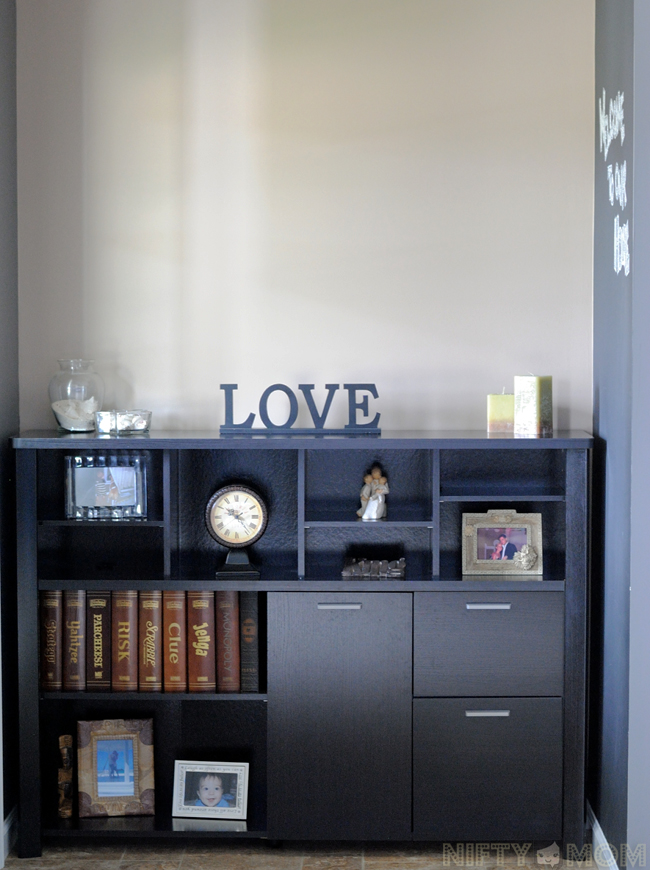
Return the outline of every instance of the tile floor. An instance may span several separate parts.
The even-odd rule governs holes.
[[[523,865],[530,870],[537,868],[536,853],[532,851],[520,860],[512,850],[504,853],[503,860],[498,861],[496,852],[492,851],[481,864],[474,862],[457,865],[454,861],[443,860],[442,848],[436,844],[288,844],[276,848],[262,841],[207,843],[161,846],[131,845],[126,847],[114,845],[95,845],[84,847],[45,846],[41,858],[20,859],[11,854],[5,866],[14,870],[136,870],[441,870],[446,867],[455,870],[460,866],[493,870],[503,864],[507,870]],[[563,870],[564,861],[550,870]],[[573,862],[573,868],[579,867],[578,862]]]

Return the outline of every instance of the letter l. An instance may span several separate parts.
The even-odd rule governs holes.
[[[224,426],[228,428],[252,428],[255,417],[255,414],[251,412],[248,417],[244,422],[236,424],[233,422],[234,418],[234,411],[233,392],[238,388],[238,384],[221,384],[219,388],[225,392],[225,421]]]

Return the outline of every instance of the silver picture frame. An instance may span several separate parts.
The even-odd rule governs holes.
[[[197,819],[246,819],[248,793],[249,763],[233,763],[175,760],[172,816]],[[205,805],[201,798],[206,801]]]
[[[90,520],[139,520],[147,518],[146,461],[146,457],[140,453],[107,452],[70,455],[65,457],[65,519]]]

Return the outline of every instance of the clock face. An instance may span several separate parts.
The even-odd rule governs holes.
[[[224,487],[216,492],[210,499],[206,508],[206,523],[209,532],[218,543],[230,548],[244,547],[258,540],[265,531],[268,515],[267,508],[260,495],[247,487],[237,484]]]

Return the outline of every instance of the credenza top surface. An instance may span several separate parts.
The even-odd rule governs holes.
[[[587,449],[593,447],[593,437],[585,431],[575,430],[556,431],[552,437],[515,436],[510,434],[494,434],[479,430],[383,431],[380,436],[355,433],[343,436],[322,434],[315,430],[313,435],[298,435],[274,434],[272,430],[238,434],[221,434],[216,431],[177,431],[153,430],[148,433],[120,436],[65,432],[54,430],[28,430],[11,439],[16,449],[73,449],[77,447],[89,449],[193,449],[206,450],[233,449],[326,449],[354,450],[359,449],[525,449]]]

